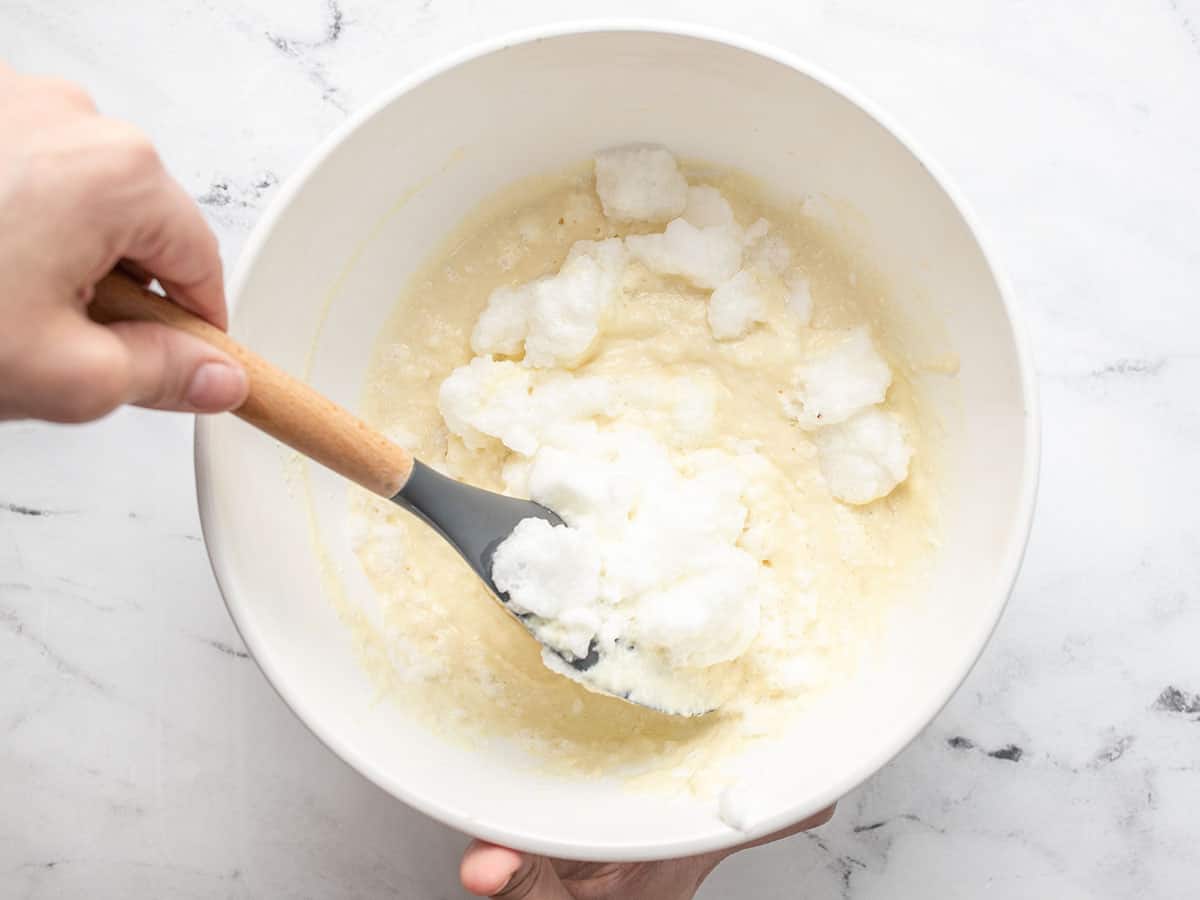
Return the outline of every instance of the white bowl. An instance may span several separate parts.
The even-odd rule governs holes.
[[[673,26],[607,23],[568,27],[491,42],[410,78],[354,117],[310,157],[260,222],[233,281],[234,332],[250,346],[353,409],[358,401],[371,348],[408,274],[474,204],[516,178],[560,169],[604,146],[634,140],[660,141],[677,152],[758,175],[780,198],[824,194],[859,211],[852,229],[893,285],[891,301],[925,333],[926,351],[952,347],[961,359],[960,375],[926,391],[947,424],[945,478],[952,487],[944,513],[944,544],[928,593],[892,622],[874,663],[828,696],[774,745],[752,837],[815,813],[871,776],[928,724],[966,676],[996,624],[1016,575],[1031,522],[1038,456],[1033,373],[1006,292],[963,205],[912,145],[851,91],[785,54],[724,35]],[[454,828],[523,849],[573,858],[631,860],[683,855],[730,845],[748,838],[719,821],[712,803],[628,792],[615,782],[551,777],[507,755],[479,752],[438,739],[392,703],[381,703],[334,608],[336,593],[314,550],[312,521],[338,578],[358,597],[364,587],[343,534],[347,489],[327,472],[313,471],[309,491],[282,449],[231,416],[201,419],[196,444],[199,499],[205,538],[221,590],[248,649],[287,704],[339,756],[391,794]]]

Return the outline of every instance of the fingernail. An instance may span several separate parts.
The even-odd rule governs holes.
[[[193,374],[187,390],[186,401],[196,412],[217,412],[235,408],[244,400],[247,388],[247,379],[244,371],[239,367],[222,362],[211,361],[203,364]]]

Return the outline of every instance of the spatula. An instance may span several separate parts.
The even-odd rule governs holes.
[[[433,470],[339,405],[246,348],[224,332],[117,270],[100,281],[88,309],[91,318],[101,324],[132,320],[157,322],[198,337],[236,359],[245,369],[249,382],[249,396],[233,414],[307,457],[418,516],[450,543],[483,581],[491,593],[537,640],[536,621],[527,614],[516,615],[491,578],[492,554],[521,520],[535,516],[556,525],[563,523],[554,512],[534,502],[508,497],[454,480]],[[571,677],[602,693],[610,693],[587,679],[600,657],[594,640],[585,657],[574,657],[538,641],[571,670]]]

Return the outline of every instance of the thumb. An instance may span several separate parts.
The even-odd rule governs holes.
[[[201,340],[178,330],[151,322],[120,322],[105,326],[125,348],[129,359],[129,378],[126,402],[149,408],[201,413],[219,412],[237,408],[244,402],[248,389],[247,375],[232,358]]]
[[[506,848],[475,840],[465,853],[461,868],[461,879],[467,890],[478,895],[490,896],[496,900],[571,900],[571,897],[556,874],[550,861],[545,857],[525,855]]]

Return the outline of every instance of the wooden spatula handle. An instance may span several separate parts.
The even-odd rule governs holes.
[[[238,343],[224,332],[172,302],[148,290],[120,271],[113,271],[98,284],[89,307],[89,317],[102,324],[131,320],[156,322],[184,331],[209,343],[236,359],[245,368],[249,381],[249,393],[243,405],[234,411],[237,416],[306,456],[383,497],[392,497],[404,486],[413,468],[413,457],[351,413]]]

